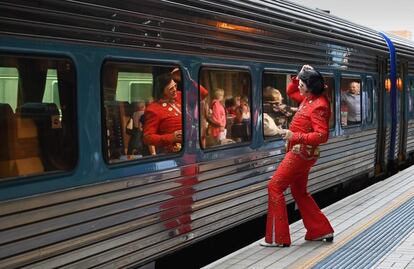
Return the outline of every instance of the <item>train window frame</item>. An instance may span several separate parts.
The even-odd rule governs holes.
[[[185,146],[185,134],[184,127],[186,123],[185,115],[186,93],[185,95],[186,90],[181,87],[184,86],[183,72],[184,68],[180,62],[172,60],[162,61],[153,61],[146,59],[128,59],[113,57],[109,57],[102,61],[100,78],[101,110],[101,126],[102,148],[102,156],[106,164],[109,168],[140,163],[160,161],[177,157],[183,155]],[[125,73],[125,69],[138,70],[138,67],[144,68],[159,68],[159,70],[168,70],[157,75],[159,75],[170,72],[172,74],[173,70],[178,69],[182,81],[175,84],[180,87],[181,97],[181,118],[182,142],[178,148],[173,152],[159,153],[155,154],[149,153],[148,155],[139,157],[129,157],[128,154],[117,160],[111,160],[108,154],[104,154],[110,149],[107,145],[108,136],[107,135],[107,125],[105,113],[105,82],[104,80],[105,66],[111,63],[123,67]],[[154,85],[155,77],[152,76],[153,83],[152,84],[152,94],[153,102],[156,102],[154,95]],[[128,83],[128,98],[131,98],[131,87],[132,83]],[[126,153],[128,145],[124,145],[125,154]],[[167,110],[173,113],[176,110]],[[166,108],[168,107],[161,104],[161,106]],[[130,82],[136,82],[135,79]],[[145,145],[142,140],[141,143]],[[116,102],[116,95],[115,98],[115,103]]]
[[[337,82],[335,74],[327,72],[321,72],[321,74],[324,79],[324,80],[328,90],[329,89],[329,85],[327,83],[326,79],[329,78],[332,82],[333,84],[331,88],[331,91],[332,95],[330,100],[329,97],[326,93],[327,92],[324,93],[326,96],[329,102],[331,113],[329,123],[329,130],[330,134],[334,134],[334,133],[336,129],[337,122],[336,121],[337,117],[336,112],[336,106],[337,86]],[[332,127],[331,125],[332,122]]]
[[[10,147],[16,151],[8,161],[16,161],[15,168],[17,174],[0,175],[0,181],[19,180],[30,178],[45,177],[70,174],[77,168],[79,161],[78,107],[78,82],[76,61],[67,54],[3,52],[0,56],[10,66],[15,63],[15,67],[8,67],[0,63],[1,67],[16,69],[16,77],[18,84],[16,91],[17,99],[11,111],[16,122],[7,130],[15,132],[13,140],[26,139],[24,143],[24,149],[19,149],[21,142],[9,142],[17,145]],[[36,92],[32,89],[39,88],[41,95],[22,93],[25,89],[25,81],[30,82],[30,92]],[[44,70],[44,82],[39,76],[33,77],[34,68],[30,65],[41,65],[35,75],[41,75]],[[31,70],[29,74],[19,70],[21,63],[23,70]],[[57,84],[58,96],[55,96],[55,88]],[[21,170],[18,166],[26,167]],[[59,97],[59,90],[63,92]],[[62,82],[59,88],[59,81]],[[52,98],[47,97],[52,94]]]
[[[282,97],[285,102],[283,103],[290,107],[294,107],[299,108],[299,103],[295,106],[292,104],[296,103],[287,95],[287,87],[291,81],[292,76],[295,76],[299,71],[292,69],[273,69],[267,68],[263,70],[261,80],[262,83],[261,94],[262,121],[261,128],[264,141],[267,142],[279,141],[283,139],[282,136],[277,134],[272,136],[265,136],[264,116],[265,110],[264,92],[268,85],[265,85],[265,76],[275,75],[286,76],[286,84],[283,90],[280,87],[274,88],[281,91]],[[287,122],[286,130],[288,129],[294,113],[291,118]],[[289,76],[289,81],[288,79]]]
[[[366,93],[364,100],[365,100],[364,105],[365,106],[364,113],[365,121],[367,125],[372,125],[374,122],[374,116],[375,108],[374,110],[375,104],[375,78],[371,76],[367,76],[365,79],[365,83],[362,83],[363,94],[364,93]]]
[[[253,99],[253,77],[252,72],[250,68],[246,66],[232,65],[208,64],[202,64],[198,71],[198,100],[197,100],[199,109],[198,110],[198,137],[199,141],[198,145],[201,150],[205,152],[209,152],[219,150],[241,147],[252,144],[254,135],[253,122],[252,118],[253,116],[254,105],[252,101]],[[202,116],[201,114],[204,106],[201,102],[201,86],[205,87],[202,83],[202,72],[205,70],[215,71],[234,72],[242,72],[247,74],[249,79],[248,85],[249,89],[249,94],[248,99],[250,111],[250,133],[249,140],[240,142],[230,143],[218,145],[207,146],[207,141],[205,142],[205,146],[203,145],[202,124]],[[207,85],[205,89],[209,90]],[[227,110],[225,107],[226,114],[227,116]],[[225,101],[223,99],[223,104]]]
[[[408,80],[407,87],[408,91],[407,96],[408,94],[409,98],[407,98],[407,107],[409,108],[413,108],[412,111],[408,110],[408,118],[410,119],[414,119],[414,76],[409,76],[407,80]],[[410,100],[412,102],[410,107]]]
[[[357,74],[343,73],[340,75],[339,90],[339,106],[340,120],[339,118],[340,127],[345,130],[346,129],[360,128],[363,124],[365,116],[363,102],[363,94],[365,91],[366,85],[362,82],[364,81],[362,75]],[[360,98],[359,102],[360,112],[360,120],[359,122],[354,124],[348,125],[348,122],[345,126],[343,123],[342,104],[342,92],[344,84],[344,80],[348,82],[348,84],[353,82],[354,81],[359,82],[360,90]]]

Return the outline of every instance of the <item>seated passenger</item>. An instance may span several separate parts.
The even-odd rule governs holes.
[[[155,96],[156,100],[148,105],[144,114],[144,124],[143,129],[144,135],[143,139],[145,144],[157,146],[157,151],[163,153],[172,153],[181,151],[182,135],[182,110],[181,105],[182,103],[181,92],[177,90],[177,84],[173,79],[171,73],[166,73],[157,77],[156,81]]]
[[[249,123],[250,121],[250,109],[248,101],[248,99],[245,95],[240,101],[240,105],[236,108],[236,117],[235,122],[238,123],[243,123],[241,122]]]
[[[283,129],[277,126],[273,118],[270,117],[268,113],[263,113],[263,126],[264,136],[273,136],[280,135],[283,133]]]
[[[236,96],[226,99],[225,104],[227,116],[231,116],[236,117],[236,108],[240,106],[240,96]]]
[[[357,124],[361,122],[361,109],[360,88],[360,83],[356,81],[354,81],[350,83],[348,91],[345,93],[341,94],[341,105],[347,107],[347,123],[342,125],[350,125]]]
[[[263,99],[264,105],[263,112],[268,114],[275,122],[276,126],[281,129],[287,129],[288,121],[293,115],[297,110],[297,108],[289,106],[283,103],[283,98],[279,90],[269,86],[267,86],[264,91],[263,95]]]
[[[250,133],[251,135],[250,126],[250,109],[248,101],[248,98],[245,96],[241,98],[240,104],[241,105],[236,108],[236,116],[234,120],[234,125],[233,123],[231,131],[232,139],[233,139],[239,142],[248,141],[250,140]]]

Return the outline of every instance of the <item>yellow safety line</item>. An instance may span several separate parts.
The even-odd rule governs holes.
[[[359,227],[350,234],[338,242],[335,242],[335,244],[325,252],[314,257],[308,260],[303,263],[299,264],[295,263],[291,265],[296,265],[295,268],[299,268],[304,269],[309,268],[313,266],[317,263],[324,258],[328,256],[341,247],[353,238],[372,225],[378,221],[387,214],[414,196],[414,191],[410,190],[403,195],[399,197],[397,201],[395,201],[392,205],[387,207],[364,224]]]

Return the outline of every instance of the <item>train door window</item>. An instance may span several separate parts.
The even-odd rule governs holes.
[[[335,81],[333,77],[332,76],[324,75],[324,78],[326,86],[327,86],[325,92],[326,97],[327,97],[330,104],[330,112],[329,128],[331,129],[335,128]]]
[[[229,144],[246,142],[251,141],[252,134],[251,121],[251,79],[250,75],[247,71],[218,69],[217,68],[201,68],[200,77],[200,141],[202,149],[207,149]],[[208,91],[208,95],[203,95],[202,90]]]
[[[109,164],[139,159],[146,157],[174,154],[181,151],[182,139],[182,90],[176,86],[181,84],[181,70],[175,65],[157,65],[108,61],[103,66],[102,74],[103,98],[103,110],[104,158]]]
[[[265,72],[263,76],[263,88],[262,94],[263,114],[263,131],[265,139],[281,138],[280,131],[288,128],[294,114],[297,110],[298,104],[289,98],[287,96],[286,90],[287,86],[291,81],[291,76],[287,74],[283,74],[272,72]]]
[[[409,118],[412,119],[414,118],[414,78],[412,78],[409,80],[409,84],[408,101],[408,108]]]
[[[361,94],[361,79],[353,77],[343,77],[341,80],[341,124],[344,127],[357,125],[361,124],[361,109],[362,105]]]
[[[73,63],[67,59],[39,57],[15,56],[0,56],[0,139],[2,143],[0,150],[0,178],[27,176],[49,172],[66,171],[73,169],[77,160],[76,89],[75,72]]]
[[[368,124],[371,124],[373,120],[373,113],[374,99],[373,95],[374,91],[374,83],[373,79],[369,77],[368,79],[367,77],[366,95],[366,102],[365,100],[366,108],[366,120]]]

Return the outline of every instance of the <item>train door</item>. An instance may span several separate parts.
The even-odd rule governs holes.
[[[407,92],[406,96],[407,114],[408,117],[407,122],[407,132],[406,145],[406,149],[407,155],[412,155],[414,152],[414,77],[410,77],[406,80],[407,82],[407,86],[406,88]]]
[[[399,133],[398,144],[398,164],[403,164],[407,159],[407,143],[408,117],[408,109],[407,104],[408,106],[407,98],[409,89],[406,84],[405,81],[408,66],[407,62],[399,62],[398,66],[397,81],[396,81],[398,101],[397,110],[397,124],[398,128],[397,132]]]

